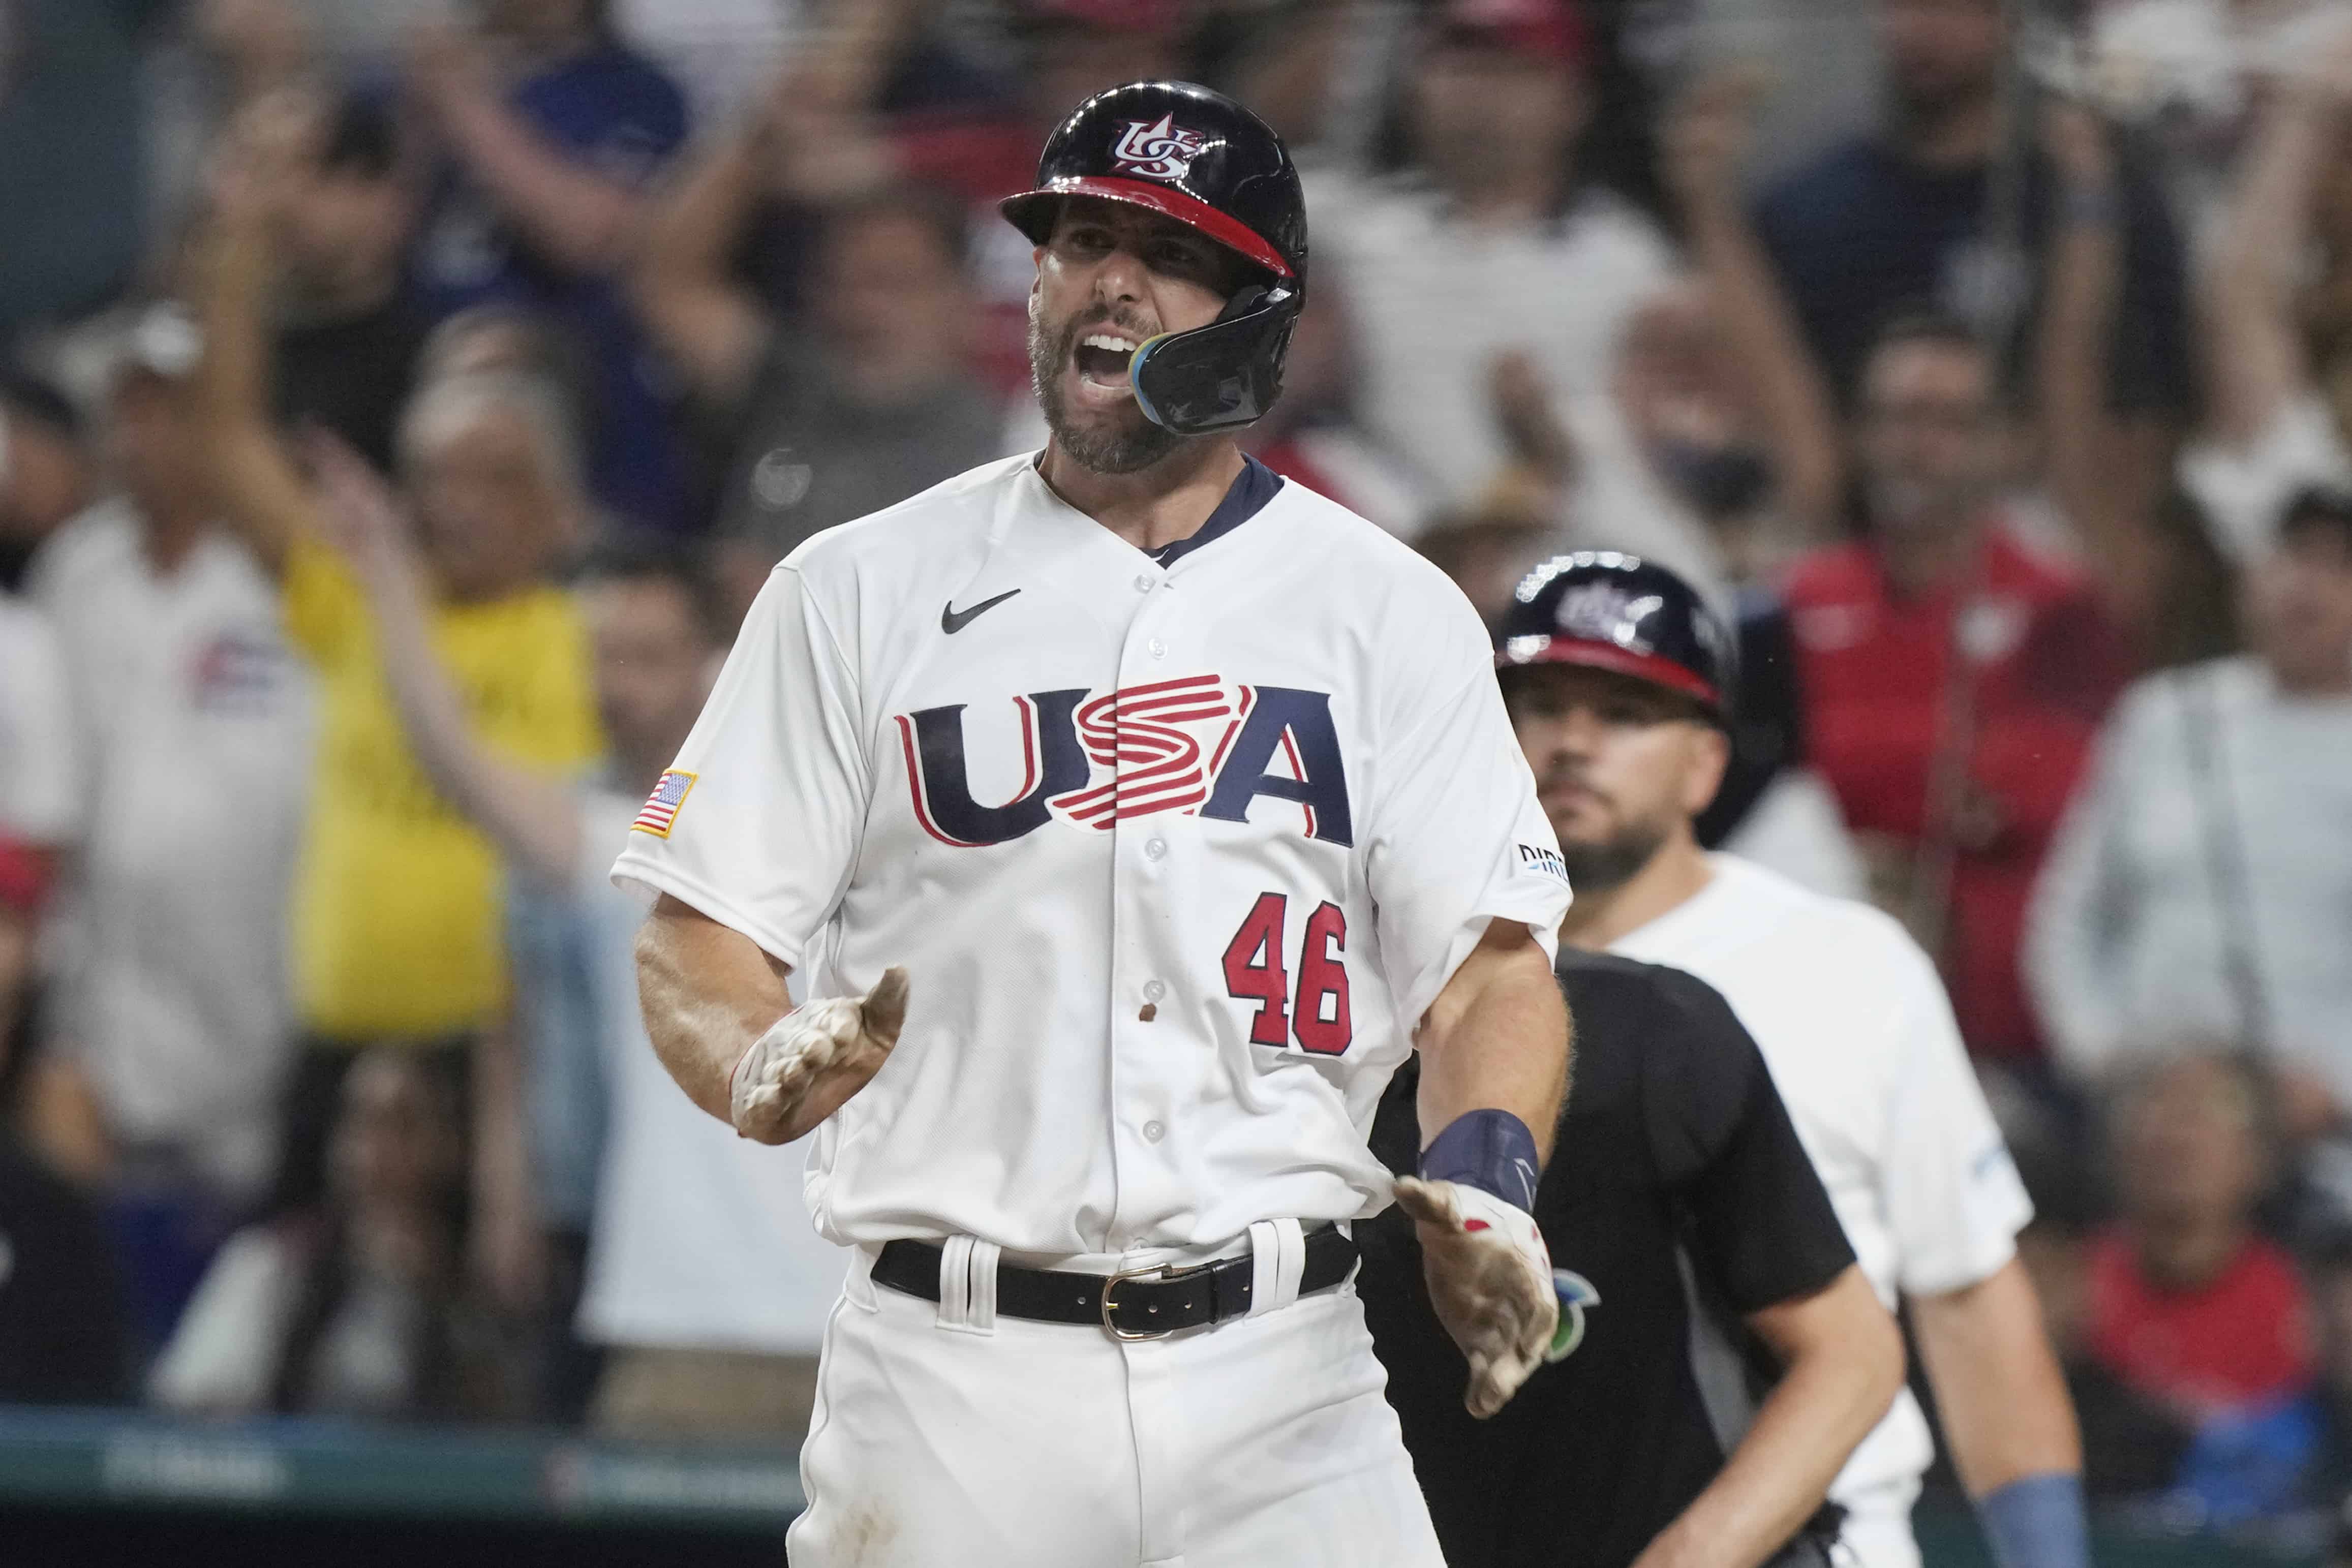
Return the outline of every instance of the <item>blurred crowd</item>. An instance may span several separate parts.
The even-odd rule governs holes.
[[[619,1434],[792,1435],[842,1265],[801,1209],[797,1157],[740,1145],[667,1084],[635,1017],[629,902],[604,876],[767,570],[804,538],[1044,437],[1026,382],[1029,244],[994,214],[1059,117],[1101,86],[1173,74],[1235,93],[1287,138],[1309,185],[1310,301],[1255,455],[1415,544],[1493,615],[1529,566],[1565,549],[1618,549],[1675,567],[1737,621],[1742,657],[1733,775],[1705,824],[1711,842],[1896,913],[1937,960],[2041,1212],[2024,1244],[2076,1389],[2094,1493],[2168,1525],[2307,1537],[2352,1490],[2352,5],[2343,0],[0,0],[0,1398],[580,1423]]]

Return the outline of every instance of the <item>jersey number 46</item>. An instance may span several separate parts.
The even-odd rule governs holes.
[[[1352,1040],[1348,975],[1343,962],[1347,922],[1342,909],[1325,901],[1308,916],[1297,958],[1297,988],[1294,998],[1288,971],[1285,968],[1286,894],[1269,892],[1261,894],[1225,949],[1222,961],[1230,996],[1260,1004],[1252,1021],[1249,1039],[1256,1044],[1282,1048],[1293,1040],[1306,1052],[1335,1056],[1344,1053]]]

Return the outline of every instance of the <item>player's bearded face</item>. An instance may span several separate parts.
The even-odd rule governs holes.
[[[1030,299],[1028,340],[1034,382],[1045,416],[1059,447],[1084,467],[1105,474],[1137,473],[1171,455],[1185,440],[1146,418],[1129,382],[1133,351],[1152,335],[1192,329],[1213,321],[1244,277],[1246,265],[1218,243],[1172,219],[1118,203],[1075,196],[1062,202],[1052,235],[1037,253],[1040,272]]]
[[[1539,780],[1539,793],[1554,828],[1572,887],[1596,893],[1622,885],[1647,866],[1671,835],[1672,814],[1662,811],[1631,816],[1615,801],[1573,770],[1559,769]],[[1576,803],[1566,811],[1550,804],[1563,796]]]
[[[1696,789],[1692,770],[1702,762],[1694,726],[1679,699],[1605,672],[1549,665],[1511,672],[1506,686],[1507,704],[1518,738],[1537,780],[1538,800],[1554,829],[1573,887],[1598,892],[1622,885],[1642,871],[1687,819]]]
[[[1117,351],[1088,345],[1087,339],[1116,337],[1139,344],[1160,329],[1139,317],[1091,300],[1056,326],[1045,320],[1043,295],[1031,300],[1028,344],[1034,382],[1046,423],[1059,445],[1085,468],[1102,473],[1135,473],[1166,457],[1182,438],[1145,417],[1129,390],[1106,401],[1099,393],[1105,390],[1124,388],[1127,371]]]

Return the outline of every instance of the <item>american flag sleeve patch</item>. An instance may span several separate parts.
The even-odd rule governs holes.
[[[632,824],[632,830],[666,839],[670,835],[678,811],[698,777],[695,773],[673,769],[664,771],[651,794]]]

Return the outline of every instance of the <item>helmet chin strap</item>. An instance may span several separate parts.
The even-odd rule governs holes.
[[[1150,421],[1182,435],[1203,435],[1239,428],[1255,421],[1268,410],[1280,392],[1282,350],[1305,301],[1303,287],[1284,280],[1270,284],[1251,283],[1236,292],[1212,323],[1186,331],[1156,335],[1139,346],[1130,359],[1129,382],[1139,408]]]

